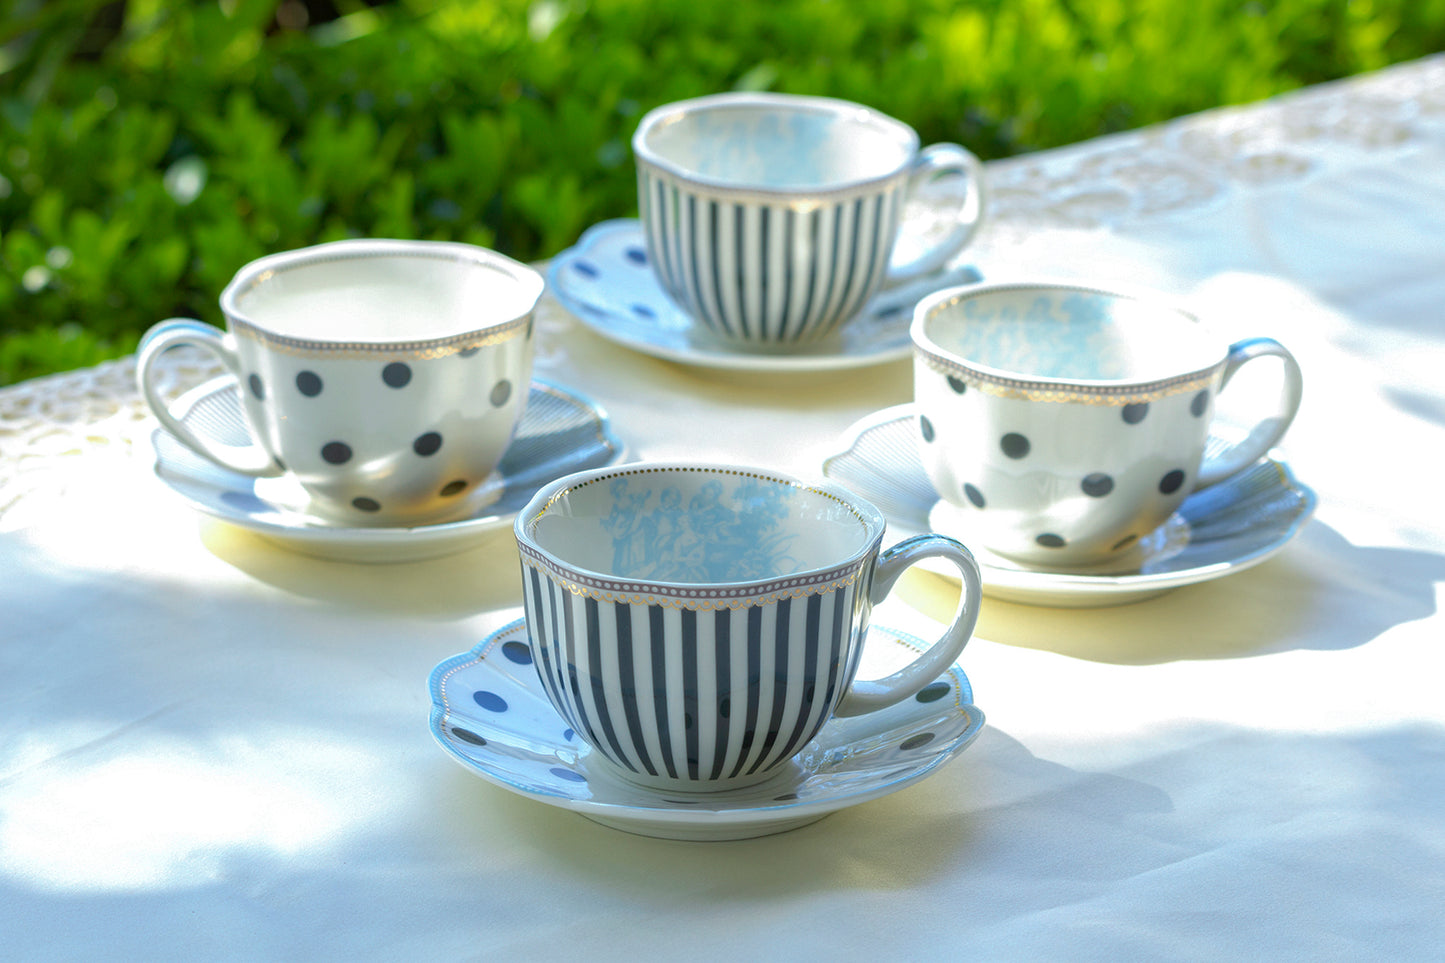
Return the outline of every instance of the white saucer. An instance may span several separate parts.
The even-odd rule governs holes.
[[[1139,601],[1179,587],[1231,575],[1256,565],[1283,549],[1315,511],[1316,493],[1296,480],[1284,463],[1267,457],[1241,473],[1190,496],[1172,518],[1134,552],[1101,568],[1063,572],[1026,567],[970,544],[982,571],[985,595],[1006,600],[1055,607],[1094,607]],[[935,529],[970,543],[965,521],[954,524],[950,512],[937,510],[939,499],[915,451],[913,405],[903,405],[881,410],[857,422],[843,435],[841,450],[824,458],[822,474],[846,485],[875,504],[888,519],[894,539]],[[953,569],[924,564],[946,577]]]
[[[473,516],[450,522],[406,528],[350,527],[308,514],[301,488],[290,479],[254,479],[211,464],[158,427],[152,434],[156,475],[200,511],[253,532],[297,552],[319,557],[357,562],[401,562],[436,557],[464,550],[481,534],[510,525],[516,513],[539,487],[564,474],[614,463],[622,458],[623,446],[612,433],[604,411],[575,393],[536,380],[531,386],[527,409],[497,471],[482,486]],[[235,380],[224,375],[183,394],[173,408],[180,420],[198,433],[229,444],[245,445],[252,441],[243,419]]]
[[[525,624],[520,620],[496,632],[470,652],[441,662],[430,675],[431,732],[442,747],[465,767],[498,786],[537,801],[579,813],[599,823],[641,835],[690,840],[726,840],[764,836],[806,825],[832,812],[889,794],[921,779],[964,750],[979,735],[985,716],[973,704],[969,681],[957,665],[911,700],[864,716],[831,720],[785,771],[762,785],[713,793],[663,793],[620,781],[605,769],[549,704],[530,658]],[[908,664],[924,646],[909,637],[873,625],[864,647],[859,677],[876,679]]]
[[[752,350],[720,341],[700,326],[662,290],[649,264],[642,227],[635,219],[605,221],[586,230],[576,245],[555,257],[548,270],[548,288],[565,308],[596,333],[638,351],[669,360],[702,367],[768,372],[837,370],[878,364],[910,356],[909,328],[913,307],[923,296],[943,287],[980,280],[976,269],[957,262],[926,278],[879,293],[835,335],[812,344],[785,351]]]

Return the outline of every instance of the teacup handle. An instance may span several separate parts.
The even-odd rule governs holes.
[[[207,351],[217,357],[238,382],[244,384],[240,363],[233,349],[226,343],[223,333],[214,327],[194,319],[174,318],[156,324],[143,336],[138,349],[136,376],[138,387],[148,406],[168,433],[203,457],[220,467],[252,477],[274,477],[283,474],[283,470],[269,453],[257,445],[237,446],[222,444],[199,436],[172,414],[154,379],[154,364],[164,352],[173,347],[188,345]]]
[[[1268,453],[1282,438],[1295,416],[1301,401],[1303,385],[1302,373],[1294,357],[1278,342],[1268,338],[1253,338],[1237,342],[1230,347],[1221,382],[1221,391],[1244,364],[1261,357],[1279,357],[1283,362],[1283,388],[1280,406],[1276,412],[1256,423],[1247,436],[1213,455],[1202,464],[1194,486],[1196,490],[1212,485],[1243,470]]]
[[[912,696],[943,675],[959,656],[972,635],[977,619],[982,593],[981,571],[969,550],[956,540],[939,534],[925,534],[908,538],[882,553],[876,566],[870,602],[876,604],[882,600],[907,568],[926,558],[942,558],[952,563],[961,574],[962,588],[959,603],[950,624],[939,639],[906,667],[886,677],[875,680],[855,680],[841,700],[834,714],[840,717],[855,716],[887,707]]]
[[[905,283],[940,269],[971,240],[983,222],[986,204],[986,192],[982,162],[971,152],[956,144],[940,143],[923,148],[914,160],[907,187],[905,205],[921,192],[926,184],[941,177],[966,176],[968,185],[964,198],[957,208],[940,210],[937,217],[930,217],[912,230],[925,236],[913,242],[897,245],[884,282],[888,286]],[[927,238],[946,214],[950,228],[939,238],[931,241]],[[902,221],[900,241],[910,232],[909,219],[905,216]],[[915,252],[900,261],[898,253],[911,250]]]

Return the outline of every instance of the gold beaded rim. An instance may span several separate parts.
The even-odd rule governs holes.
[[[546,284],[532,268],[489,250],[456,242],[356,239],[331,242],[265,257],[242,268],[221,294],[221,306],[231,332],[287,354],[330,359],[373,359],[379,356],[426,360],[472,352],[530,334],[536,306]],[[241,298],[285,272],[321,264],[378,258],[405,258],[456,263],[492,271],[531,292],[531,304],[523,313],[455,335],[409,341],[333,341],[282,335],[248,319],[238,305]]]
[[[523,566],[537,569],[571,593],[619,603],[646,603],[701,610],[769,604],[786,597],[797,598],[832,591],[857,581],[881,546],[884,530],[882,515],[869,516],[854,503],[825,488],[800,482],[782,475],[726,466],[658,464],[600,470],[596,475],[557,487],[536,510],[519,516],[515,525]],[[598,483],[625,477],[658,474],[689,474],[752,478],[824,497],[840,505],[873,535],[843,563],[794,575],[718,584],[620,578],[586,570],[566,562],[533,542],[533,532],[540,519],[560,501],[572,493]]]

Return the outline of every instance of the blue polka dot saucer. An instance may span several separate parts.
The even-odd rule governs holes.
[[[576,245],[555,257],[548,271],[548,288],[566,309],[594,332],[639,352],[693,366],[762,372],[791,372],[837,370],[880,364],[908,357],[912,350],[909,328],[914,305],[924,296],[942,287],[979,280],[979,273],[968,264],[954,263],[923,279],[882,291],[834,335],[788,351],[732,345],[713,336],[666,295],[649,264],[642,226],[638,220],[622,219],[602,222],[586,230]]]
[[[838,810],[882,797],[921,780],[967,748],[979,734],[985,717],[973,703],[969,680],[957,665],[909,701],[862,716],[830,721],[784,772],[764,784],[714,793],[668,794],[621,781],[564,722],[547,699],[531,659],[525,623],[518,620],[495,633],[470,652],[441,662],[430,675],[431,732],[445,751],[466,768],[504,789],[543,803],[576,812],[598,823],[641,835],[688,840],[727,840],[764,836],[803,826]],[[908,636],[873,625],[864,648],[859,678],[877,678],[904,666],[926,646]]]
[[[156,475],[200,512],[251,531],[288,549],[318,557],[358,562],[401,562],[441,556],[468,548],[481,534],[511,525],[516,513],[542,485],[571,472],[609,465],[622,459],[624,451],[601,408],[580,395],[539,380],[531,384],[527,407],[497,471],[477,488],[471,515],[455,521],[411,527],[353,527],[307,512],[307,494],[290,478],[254,479],[211,464],[159,427],[152,435]],[[225,444],[244,445],[252,442],[242,414],[237,383],[224,375],[183,394],[173,408],[182,423],[199,434]]]
[[[954,535],[972,548],[981,570],[986,595],[1004,600],[1055,607],[1099,607],[1143,600],[1177,588],[1239,573],[1280,552],[1312,516],[1318,501],[1314,492],[1297,481],[1284,463],[1267,456],[1238,474],[1190,495],[1169,520],[1137,543],[1127,554],[1098,568],[1052,571],[1016,563],[970,543],[966,519],[940,500],[923,467],[916,445],[914,405],[906,404],[872,413],[845,431],[837,451],[823,459],[822,473],[873,502],[886,516],[893,538],[932,530]],[[939,565],[937,574],[954,578],[951,568]],[[1206,452],[1224,441],[1211,437]]]

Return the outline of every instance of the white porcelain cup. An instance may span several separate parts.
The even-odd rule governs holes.
[[[146,334],[139,349],[137,380],[148,405],[167,431],[211,462],[251,477],[291,476],[307,492],[309,511],[351,525],[416,525],[457,517],[469,509],[469,497],[499,464],[528,398],[533,354],[533,312],[544,285],[538,272],[499,254],[463,243],[350,239],[274,255],[244,266],[219,297],[227,332],[188,318],[161,322]],[[237,380],[246,424],[255,444],[228,446],[193,431],[172,414],[156,386],[154,363],[165,350],[187,344],[214,354]]]
[[[1299,406],[1303,377],[1292,355],[1276,341],[1260,337],[1230,344],[1210,333],[1196,317],[1154,296],[1071,284],[978,284],[938,292],[917,305],[911,331],[915,352],[915,398],[920,459],[941,499],[930,519],[933,526],[1015,560],[1047,567],[1088,565],[1124,554],[1161,526],[1189,494],[1252,465],[1283,437]],[[1205,453],[1217,395],[1244,364],[1262,357],[1276,358],[1282,386],[1274,410],[1263,411],[1246,436]]]
[[[727,342],[770,349],[803,344],[828,335],[854,315],[881,286],[911,280],[938,269],[965,246],[982,222],[985,194],[982,166],[974,155],[958,145],[938,144],[920,150],[920,138],[910,126],[859,104],[828,98],[760,93],[728,93],[659,106],[644,117],[632,138],[639,178],[639,208],[651,264],[664,290],[700,324]]]
[[[516,518],[515,533],[521,551],[525,612],[533,658],[548,697],[567,724],[624,779],[667,791],[711,791],[758,783],[779,773],[831,717],[868,713],[914,696],[950,668],[972,633],[982,592],[978,567],[965,547],[944,535],[919,535],[880,553],[885,524],[877,508],[839,486],[803,482],[767,470],[703,464],[638,463],[570,475],[541,489]],[[930,556],[946,559],[960,571],[964,588],[958,609],[942,637],[907,667],[880,681],[854,681],[871,610],[908,566]]]

